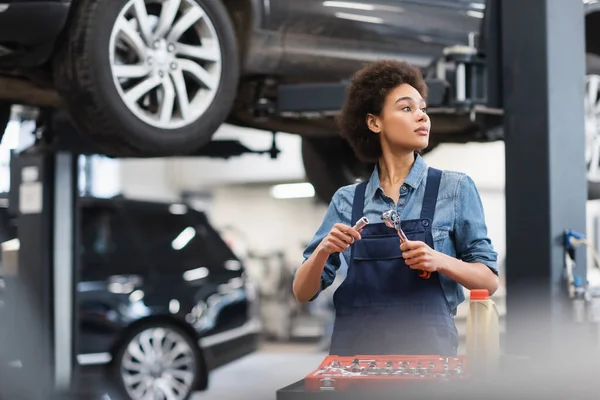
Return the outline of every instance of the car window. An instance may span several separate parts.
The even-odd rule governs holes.
[[[80,245],[80,281],[104,280],[113,275],[128,275],[133,274],[143,276],[174,273],[180,277],[187,272],[207,268],[211,274],[225,274],[229,276],[240,276],[241,263],[202,213],[192,210],[184,214],[172,214],[166,206],[159,204],[130,202],[125,205],[104,205],[100,203],[93,203],[82,206],[81,210]],[[4,209],[0,207],[0,242],[16,237],[16,227]]]
[[[144,247],[146,255],[150,257],[156,269],[162,273],[175,273],[179,275],[187,271],[192,271],[203,267],[208,269],[211,273],[235,273],[239,267],[239,261],[219,235],[209,223],[203,214],[193,210],[189,210],[183,214],[172,214],[166,206],[159,205],[145,206],[137,204],[126,207],[124,219],[128,220],[127,225],[137,231],[131,234],[136,237],[140,245]]]
[[[149,267],[140,258],[140,251],[133,245],[129,234],[130,230],[121,219],[117,210],[107,207],[95,205],[82,207],[81,214],[81,275],[80,280],[103,280],[112,275],[135,274],[146,271]]]

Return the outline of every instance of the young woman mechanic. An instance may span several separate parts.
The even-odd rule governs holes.
[[[458,339],[454,318],[457,307],[464,299],[462,289],[487,289],[492,295],[498,287],[497,257],[487,233],[482,204],[474,182],[463,173],[443,171],[428,167],[418,152],[427,147],[431,123],[426,110],[427,87],[419,70],[403,62],[379,61],[364,68],[353,77],[340,120],[342,134],[362,160],[377,163],[368,182],[342,187],[335,193],[320,227],[304,252],[305,260],[296,273],[292,289],[298,302],[309,302],[333,282],[342,254],[348,266],[347,276],[334,295],[336,316],[329,354],[350,355],[414,354],[456,355]],[[391,208],[397,212],[408,241],[401,244],[397,231],[385,225],[380,216]],[[363,215],[371,222],[359,232],[352,227]]]

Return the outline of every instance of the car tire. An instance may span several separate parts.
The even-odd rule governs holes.
[[[301,146],[303,164],[305,169],[307,180],[313,185],[317,198],[323,202],[329,203],[337,190],[341,187],[355,183],[360,180],[364,180],[369,178],[373,171],[374,164],[366,163],[359,161],[351,148],[345,140],[336,138],[317,139],[304,137]]]
[[[591,88],[591,79],[596,79],[598,84],[600,84],[600,56],[592,54],[586,54],[586,61],[585,112],[586,152],[586,159],[588,183],[588,200],[593,200],[600,199],[600,158],[596,159],[596,163],[592,161],[594,149],[600,155],[600,111],[593,112],[593,108],[589,107],[592,94],[589,92]],[[596,88],[595,101],[596,110],[600,105],[600,86]],[[597,168],[595,174],[592,168],[595,165]]]
[[[54,62],[54,71],[57,88],[65,101],[68,112],[82,134],[87,136],[104,154],[116,157],[156,157],[192,154],[210,141],[214,133],[229,115],[236,94],[240,71],[238,51],[234,27],[228,13],[221,0],[183,0],[179,3],[159,3],[146,0],[82,0],[75,3],[69,26]],[[169,16],[169,4],[180,4],[179,9],[173,9],[173,18],[164,18],[165,23],[161,25],[163,11]]]
[[[114,356],[110,366],[112,380],[120,398],[135,400],[144,399],[147,393],[142,386],[140,379],[149,377],[152,384],[149,389],[151,394],[156,390],[166,390],[165,385],[173,391],[174,397],[164,396],[164,398],[173,398],[179,400],[188,399],[193,392],[207,386],[208,373],[201,350],[197,341],[185,330],[174,324],[150,321],[130,330],[123,339]],[[177,353],[166,353],[176,357],[170,365],[176,365],[178,371],[177,376],[166,374],[160,370],[169,366],[160,364],[163,360],[167,359],[155,354],[152,346],[157,338],[163,348]],[[178,385],[170,386],[169,381],[176,378],[183,390],[175,390]],[[144,365],[144,360],[151,360]],[[152,385],[156,385],[153,390]]]

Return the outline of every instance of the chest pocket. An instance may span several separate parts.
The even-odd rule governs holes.
[[[354,260],[364,261],[387,260],[402,258],[402,253],[400,249],[400,239],[397,234],[380,235],[375,235],[363,236],[363,238],[355,243],[354,256]],[[425,241],[425,230],[420,230],[422,231],[405,232],[409,240]]]
[[[391,260],[401,258],[400,243],[398,235],[382,235],[380,236],[374,236],[364,237],[355,243],[354,256],[354,260],[360,261]]]
[[[354,256],[351,270],[353,286],[353,296],[352,305],[357,306],[391,306],[405,303],[407,297],[411,296],[414,291],[419,289],[419,285],[415,285],[414,275],[418,275],[418,271],[410,269],[405,263],[400,250],[400,240],[396,233],[392,235],[383,235],[363,236],[363,239],[355,243]],[[425,241],[425,230],[415,232],[406,232],[407,237],[411,240]]]

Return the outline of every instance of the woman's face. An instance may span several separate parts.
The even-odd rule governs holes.
[[[408,151],[423,150],[428,146],[431,123],[426,111],[426,106],[425,101],[417,90],[413,87],[407,84],[402,84],[391,91],[387,96],[380,116],[369,115],[367,118],[367,123],[371,131],[381,135],[382,146],[393,148],[405,149]]]

